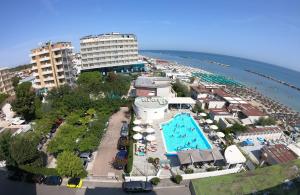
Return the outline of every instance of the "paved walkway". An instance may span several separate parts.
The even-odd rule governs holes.
[[[102,139],[96,155],[90,175],[96,178],[97,177],[108,177],[113,178],[111,177],[118,176],[120,179],[122,175],[123,170],[117,170],[112,167],[112,162],[115,157],[116,153],[118,152],[117,147],[117,143],[120,136],[120,130],[122,125],[122,121],[126,121],[129,122],[129,119],[125,117],[126,112],[128,111],[128,107],[121,107],[119,112],[116,113],[111,116],[107,130],[103,138]]]

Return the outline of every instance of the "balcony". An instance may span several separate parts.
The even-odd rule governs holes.
[[[39,61],[46,61],[51,59],[48,57],[44,57],[39,59],[41,60]]]
[[[51,77],[47,77],[43,79],[45,81],[43,82],[50,81],[54,81],[54,79],[51,75]]]
[[[34,59],[31,59],[30,63],[36,63],[36,59],[32,60]]]

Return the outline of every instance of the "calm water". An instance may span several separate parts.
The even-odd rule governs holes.
[[[243,70],[247,69],[262,73],[284,81],[294,85],[300,88],[300,72],[269,64],[261,62],[245,59],[229,56],[196,52],[154,50],[147,50],[139,52],[143,55],[156,58],[164,59],[172,61],[176,61],[181,64],[197,67],[208,71],[214,73],[226,76],[238,81],[248,86],[255,88],[263,94],[276,100],[292,108],[297,111],[300,111],[300,92],[278,83],[245,71]],[[214,61],[230,65],[230,67],[223,67],[216,64],[208,63],[208,61]]]
[[[177,115],[169,122],[162,125],[163,133],[164,138],[168,153],[172,153],[183,150],[190,149],[210,149],[211,147],[205,136],[202,132],[200,128],[196,123],[194,119],[188,114],[183,113]]]

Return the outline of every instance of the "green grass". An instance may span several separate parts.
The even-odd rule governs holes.
[[[300,160],[296,160],[288,163],[287,164],[277,165],[261,168],[251,171],[234,174],[213,177],[194,180],[192,182],[194,190],[197,195],[223,194],[250,194],[254,192],[259,192],[256,194],[261,194],[266,191],[268,191],[272,194],[300,194],[300,187],[294,188],[288,191],[283,189],[281,185],[284,180],[287,179],[294,180],[300,173]],[[298,174],[295,170],[295,164],[298,168]],[[298,186],[300,186],[298,181]]]

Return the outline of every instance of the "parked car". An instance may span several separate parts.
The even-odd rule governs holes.
[[[44,184],[49,185],[61,185],[62,181],[62,178],[59,176],[49,176],[45,178],[43,182]]]
[[[124,137],[128,136],[129,134],[129,130],[128,123],[125,121],[124,121],[121,128],[121,132],[120,135]]]
[[[127,142],[128,142],[128,138],[126,137],[120,137],[118,141],[117,148],[119,150],[126,150]]]
[[[71,178],[68,180],[67,187],[72,188],[81,188],[82,187],[82,183],[83,183],[81,179],[79,178]]]
[[[81,153],[79,156],[82,160],[89,161],[93,160],[92,159],[92,153],[90,152],[83,152],[85,153]]]
[[[153,186],[150,182],[138,181],[131,181],[127,182],[123,182],[122,187],[122,189],[126,192],[151,192],[153,190]]]
[[[124,169],[127,163],[127,158],[128,154],[127,151],[123,150],[119,151],[116,155],[113,165],[115,169],[121,170]]]

